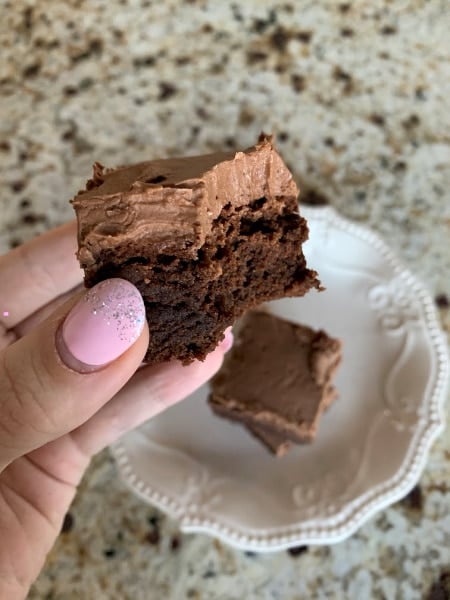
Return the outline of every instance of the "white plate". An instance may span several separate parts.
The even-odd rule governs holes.
[[[430,445],[443,428],[443,406],[448,377],[448,358],[443,336],[438,326],[432,299],[411,274],[403,269],[383,242],[371,232],[337,216],[331,208],[301,208],[310,225],[310,240],[304,249],[311,267],[316,268],[327,290],[322,293],[311,292],[305,298],[276,301],[269,306],[274,313],[316,327],[322,327],[344,341],[344,358],[336,383],[340,396],[323,417],[315,444],[295,447],[284,458],[276,459],[243,428],[213,415],[206,403],[208,387],[204,387],[185,401],[126,436],[112,448],[125,482],[141,497],[178,519],[183,530],[209,533],[235,546],[250,550],[267,551],[308,543],[329,544],[346,538],[374,513],[405,495],[417,481],[424,466]]]

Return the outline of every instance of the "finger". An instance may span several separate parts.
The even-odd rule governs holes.
[[[77,295],[85,289],[83,283],[81,283],[69,291],[62,294],[34,313],[15,327],[14,332],[18,338],[22,337],[26,335],[44,321],[60,307],[64,304],[71,298]]]
[[[87,422],[70,434],[78,446],[88,456],[92,456],[116,440],[124,434],[176,403],[185,398],[211,378],[220,368],[225,354],[232,345],[232,335],[230,330],[223,340],[214,351],[207,356],[203,362],[196,361],[187,366],[182,366],[180,362],[175,361],[161,365],[144,367],[126,385],[117,395]]]
[[[77,248],[76,227],[75,222],[71,222],[40,236],[0,257],[0,280],[2,284],[0,291],[0,318],[6,329],[12,328],[58,296],[68,291],[77,285],[82,280],[82,273],[75,256]]]
[[[120,279],[110,279],[96,285],[79,299],[71,300],[41,325],[0,353],[0,469],[16,458],[76,428],[86,421],[117,393],[140,365],[148,346],[148,330],[145,320],[145,308],[141,295],[131,283]]]
[[[57,308],[61,306],[70,298],[71,298],[84,289],[84,285],[81,283],[71,290],[59,296],[45,306],[34,313],[15,327],[8,330],[4,327],[0,320],[0,351],[28,333],[52,314]]]

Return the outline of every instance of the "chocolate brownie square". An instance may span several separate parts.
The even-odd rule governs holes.
[[[246,424],[246,427],[253,436],[257,438],[267,446],[272,453],[279,457],[284,456],[289,450],[294,442],[286,437],[284,434],[273,428],[260,425],[256,425]],[[337,391],[333,388],[335,393],[325,393],[325,400],[320,412],[320,415],[330,406],[337,397]],[[304,443],[312,442],[314,438],[312,439],[305,439]]]
[[[289,296],[301,296],[312,288],[321,289],[316,273],[308,269],[302,251],[302,244],[308,237],[307,223],[298,212],[298,190],[291,174],[276,150],[271,137],[262,135],[256,145],[242,152],[215,153],[209,155],[151,161],[114,169],[106,169],[99,164],[95,164],[93,178],[88,181],[86,190],[79,193],[72,201],[78,220],[79,261],[85,273],[85,285],[89,287],[106,278],[121,277],[134,283],[143,295],[151,335],[146,361],[153,364],[176,358],[186,364],[195,359],[204,359],[223,337],[223,332],[246,310],[268,300]]]
[[[278,457],[284,456],[291,448],[293,443],[291,440],[287,439],[281,434],[269,428],[266,428],[262,426],[258,426],[246,425],[246,427],[250,433],[264,444],[272,453]]]
[[[244,424],[276,454],[283,454],[289,447],[288,442],[309,442],[314,439],[321,414],[336,397],[336,391],[331,381],[341,360],[341,342],[329,336],[323,331],[317,331],[305,326],[290,322],[265,312],[252,311],[245,316],[236,336],[234,346],[227,356],[219,373],[212,379],[209,403],[216,414]]]

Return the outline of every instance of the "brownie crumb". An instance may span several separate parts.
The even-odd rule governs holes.
[[[448,309],[450,306],[450,301],[448,297],[445,293],[439,293],[435,298],[435,303],[438,308],[443,309]]]
[[[73,530],[74,524],[74,519],[73,515],[69,512],[65,515],[61,530],[61,533],[66,534],[64,533],[68,533]]]
[[[278,141],[282,142],[286,142],[289,138],[289,136],[288,132],[284,131],[280,131],[277,136]]]
[[[340,35],[343,37],[353,37],[354,33],[354,30],[348,27],[347,27],[340,29]]]
[[[401,504],[407,508],[418,511],[421,511],[423,507],[423,497],[422,490],[419,484],[418,484],[401,500]]]
[[[104,556],[109,559],[115,557],[116,555],[116,550],[113,548],[108,548],[103,551]]]
[[[257,553],[252,551],[246,551],[244,552],[245,556],[246,556],[250,558],[253,558],[257,556]]]
[[[171,538],[170,547],[170,548],[172,552],[176,552],[180,547],[181,545],[181,541],[179,537],[178,536],[174,536]]]
[[[450,571],[443,571],[439,577],[433,584],[425,600],[450,600]]]
[[[344,14],[348,12],[351,8],[351,4],[349,3],[343,3],[339,5],[339,11]]]
[[[301,546],[292,547],[288,549],[287,553],[293,557],[295,557],[300,556],[308,551],[309,547],[305,545],[301,545]]]
[[[325,137],[323,141],[325,145],[329,147],[333,147],[335,143],[335,141],[333,137]]]
[[[13,249],[21,245],[22,241],[17,238],[13,238],[9,241],[9,245],[10,249]]]

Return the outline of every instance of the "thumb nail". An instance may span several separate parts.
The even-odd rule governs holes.
[[[58,332],[56,342],[59,353],[62,359],[69,367],[81,372],[92,371],[116,359],[132,346],[139,337],[145,324],[145,307],[142,297],[136,287],[128,281],[118,278],[112,278],[99,283],[87,291],[66,317]]]

